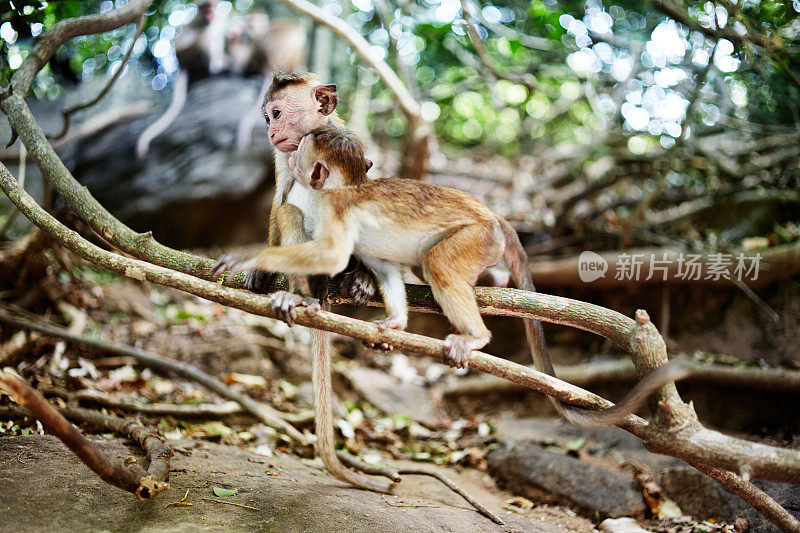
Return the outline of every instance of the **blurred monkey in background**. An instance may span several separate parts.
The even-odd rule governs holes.
[[[197,14],[183,29],[175,40],[174,47],[179,66],[178,74],[175,82],[171,101],[166,111],[152,124],[146,128],[138,138],[136,148],[137,156],[141,159],[147,155],[150,143],[170,126],[185,105],[186,97],[189,83],[221,73],[229,66],[225,48],[225,36],[227,29],[227,14],[218,8],[218,0],[205,0],[199,3]]]

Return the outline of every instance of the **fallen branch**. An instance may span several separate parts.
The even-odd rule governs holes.
[[[308,443],[306,437],[287,421],[282,413],[267,405],[257,402],[245,394],[229,387],[219,380],[187,363],[168,358],[133,347],[104,341],[70,333],[61,327],[43,322],[38,322],[18,316],[13,316],[4,309],[0,307],[0,321],[20,327],[108,352],[133,357],[144,366],[161,371],[173,372],[185,379],[197,382],[223,397],[236,402],[248,412],[267,425],[284,432],[294,440],[302,444]]]
[[[705,429],[698,422],[694,413],[682,404],[673,386],[662,398],[671,411],[662,415],[651,428],[639,417],[630,414],[619,426],[643,439],[651,450],[688,460],[710,463],[722,468],[738,471],[746,464],[753,477],[800,483],[800,452],[740,440]],[[522,316],[568,325],[603,335],[635,354],[644,354],[645,364],[636,363],[640,372],[652,371],[658,364],[658,358],[666,358],[666,347],[645,312],[638,312],[636,321],[610,310],[585,302],[513,289],[476,288],[476,296],[485,310],[492,314]],[[37,205],[24,190],[20,189],[6,169],[0,164],[0,187],[26,216],[64,246],[90,262],[135,279],[157,283],[179,289],[213,301],[264,316],[276,318],[268,297],[246,293],[140,261],[118,256],[95,246],[61,225]],[[444,341],[397,330],[380,331],[377,325],[324,311],[308,317],[304,309],[299,309],[295,323],[352,337],[376,344],[387,343],[410,353],[443,359]],[[611,402],[580,388],[506,360],[476,351],[470,354],[469,367],[493,374],[578,406],[596,410],[611,407]],[[436,308],[428,287],[410,287],[409,291],[414,295],[412,308],[432,310]],[[674,427],[666,423],[676,419]]]
[[[105,482],[132,493],[144,500],[152,498],[169,487],[169,462],[172,452],[162,441],[155,430],[142,426],[137,422],[114,417],[75,407],[67,407],[63,409],[64,416],[32,388],[20,378],[9,370],[0,370],[0,391],[4,392],[23,407],[13,411],[14,416],[29,416],[37,419]],[[78,431],[76,427],[68,422],[64,415],[123,435],[135,441],[146,451],[149,461],[149,468],[145,472],[137,465],[127,460],[122,464],[112,462]]]
[[[775,368],[762,368],[736,367],[714,364],[705,364],[692,362],[687,364],[690,374],[686,382],[704,383],[713,386],[726,386],[747,389],[770,391],[800,392],[800,372]],[[637,381],[635,365],[629,360],[620,359],[571,365],[555,365],[556,374],[562,379],[579,386],[612,381]],[[515,393],[526,389],[520,385],[489,375],[467,376],[443,388],[444,396],[472,396],[496,393]]]
[[[157,416],[173,416],[181,418],[208,418],[217,419],[246,412],[240,404],[234,401],[228,401],[221,404],[195,404],[189,405],[162,403],[143,403],[138,401],[116,398],[109,394],[98,390],[88,389],[72,392],[61,389],[50,388],[42,390],[43,394],[61,397],[71,403],[84,401],[110,408]]]

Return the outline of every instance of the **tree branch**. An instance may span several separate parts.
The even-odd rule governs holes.
[[[722,468],[740,470],[745,464],[754,477],[793,482],[800,482],[800,452],[742,441],[702,428],[692,410],[682,409],[673,387],[660,397],[670,411],[660,415],[659,423],[650,427],[639,417],[630,414],[619,426],[645,440],[650,449],[680,458],[714,464]],[[640,372],[650,370],[666,358],[666,350],[662,340],[644,312],[638,313],[636,322],[616,312],[584,302],[513,289],[481,288],[475,292],[491,314],[523,316],[572,326],[601,334],[638,355],[634,359]],[[36,204],[25,191],[19,188],[5,167],[0,164],[0,187],[26,216],[64,246],[90,262],[140,281],[148,281],[176,288],[219,303],[264,316],[277,317],[267,297],[246,293],[140,261],[119,256],[96,247],[59,223]],[[411,353],[443,359],[444,345],[443,341],[405,332],[390,330],[381,332],[376,325],[324,311],[310,317],[300,308],[295,323],[345,335],[377,344],[386,343]],[[603,409],[612,406],[607,400],[553,377],[475,350],[470,355],[470,368],[493,374],[575,405],[592,409]],[[416,308],[431,294],[420,287],[421,298],[413,303]]]
[[[140,19],[128,50],[122,60],[118,68],[112,77],[96,97],[86,102],[75,105],[62,111],[63,125],[61,131],[50,138],[56,140],[63,138],[68,132],[70,124],[71,116],[79,111],[84,110],[98,103],[110,90],[113,85],[121,75],[131,55],[137,41],[143,30],[146,20],[146,16],[142,15]]]
[[[306,437],[286,421],[280,412],[265,404],[257,402],[245,394],[229,387],[219,380],[187,363],[168,358],[130,346],[108,342],[71,333],[61,327],[43,322],[37,322],[21,317],[11,315],[0,307],[0,322],[11,324],[16,326],[105,351],[122,355],[132,357],[145,366],[162,371],[173,372],[186,379],[199,383],[223,397],[236,402],[248,412],[264,423],[285,433],[299,443],[306,443]]]
[[[31,86],[35,77],[59,47],[67,41],[77,36],[101,33],[116,29],[134,21],[143,15],[153,0],[130,0],[128,3],[118,8],[101,13],[60,21],[44,32],[37,42],[35,47],[12,77],[10,87],[0,91],[0,100],[11,94],[17,94],[24,98]]]
[[[109,416],[76,407],[68,407],[63,410],[66,416],[88,422],[126,436],[137,442],[147,453],[150,463],[146,473],[135,464],[120,464],[112,462],[87,439],[60,413],[38,393],[14,373],[8,370],[0,370],[0,389],[25,408],[16,412],[15,416],[31,416],[41,421],[44,426],[59,439],[105,482],[132,493],[144,500],[153,498],[160,492],[168,488],[169,462],[172,452],[161,440],[155,430],[142,426],[137,422]]]

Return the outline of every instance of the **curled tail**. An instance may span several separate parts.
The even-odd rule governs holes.
[[[554,407],[568,422],[585,427],[603,427],[618,424],[628,415],[637,411],[651,394],[670,382],[686,377],[690,372],[685,366],[673,362],[644,377],[623,399],[612,407],[601,411],[594,411],[570,405],[551,397]],[[506,220],[499,218],[505,241],[505,251],[503,257],[510,271],[512,281],[518,289],[536,292],[532,281],[527,256],[516,232]],[[547,352],[542,325],[539,320],[523,318],[527,338],[537,370],[555,377],[555,371]]]
[[[315,423],[317,439],[317,450],[327,470],[336,478],[361,488],[378,492],[389,493],[394,484],[379,481],[368,476],[356,473],[342,464],[336,454],[333,427],[330,352],[330,333],[320,330],[314,330],[312,340],[312,354],[314,361],[312,368],[312,382],[315,393]]]

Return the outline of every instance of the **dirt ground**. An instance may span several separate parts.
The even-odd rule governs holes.
[[[406,476],[393,495],[383,495],[351,488],[333,478],[312,463],[284,454],[266,457],[236,447],[195,440],[183,440],[172,443],[175,453],[172,463],[171,488],[152,501],[138,501],[134,496],[103,483],[57,440],[50,436],[19,436],[0,439],[0,530],[17,532],[40,531],[157,531],[161,532],[206,531],[330,532],[339,531],[381,533],[440,531],[459,532],[594,532],[589,521],[571,516],[558,508],[542,507],[519,514],[503,510],[502,505],[511,495],[498,490],[486,474],[473,470],[460,474],[449,469],[448,474],[505,520],[506,526],[496,525],[469,507],[467,503],[433,479],[417,476]],[[128,447],[122,439],[94,439],[111,457],[124,458],[137,450]],[[240,489],[234,497],[215,498],[213,487]],[[213,498],[254,507],[259,511],[204,500],[200,498]],[[188,489],[187,506],[165,506],[182,498]]]

